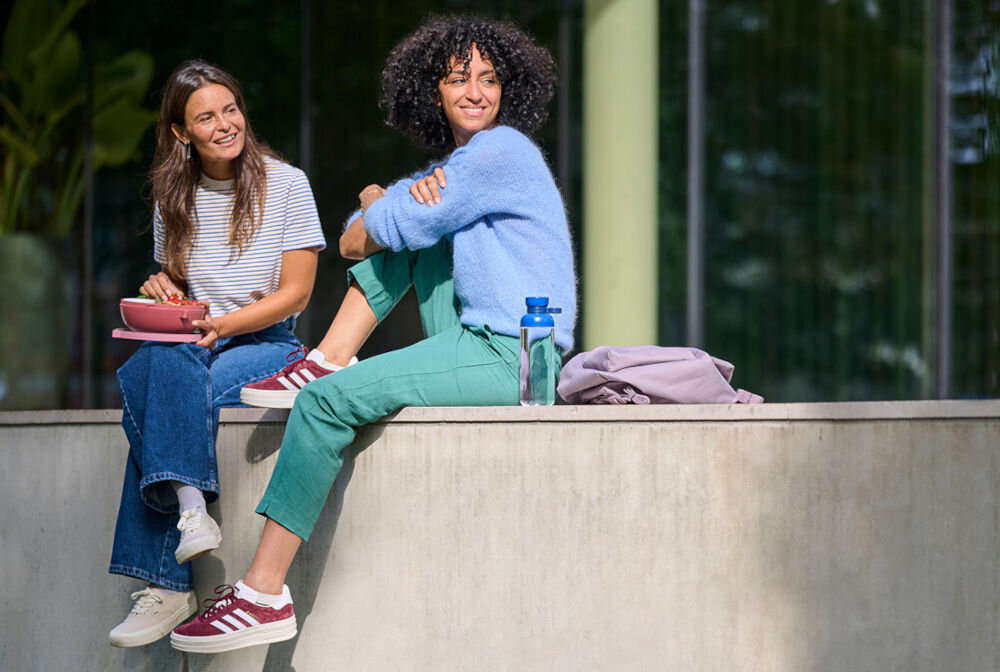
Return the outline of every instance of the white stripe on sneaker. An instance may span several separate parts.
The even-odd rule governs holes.
[[[297,387],[284,376],[280,376],[277,380],[287,389],[291,391],[297,391],[299,387]]]
[[[232,613],[240,617],[251,626],[260,624],[260,621],[252,615],[248,613],[241,609],[235,609]]]
[[[304,380],[299,374],[299,372],[293,372],[287,377],[300,388],[304,386],[308,381]]]
[[[227,614],[223,616],[222,615],[222,619],[231,625],[237,630],[241,630],[245,629],[250,626],[246,623],[238,619],[232,614]]]
[[[220,620],[216,620],[211,623],[212,626],[225,633],[231,633],[235,631],[231,628],[224,624]]]
[[[305,378],[307,378],[309,382],[316,380],[316,376],[307,369],[302,369],[299,373]]]

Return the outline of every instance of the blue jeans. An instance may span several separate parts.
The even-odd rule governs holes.
[[[194,588],[190,562],[179,566],[173,554],[179,542],[177,499],[170,481],[177,481],[200,488],[209,502],[216,500],[219,491],[215,447],[220,407],[240,406],[240,388],[271,376],[287,364],[286,357],[301,344],[292,331],[295,319],[291,319],[254,333],[219,340],[214,351],[191,344],[147,342],[117,371],[123,399],[123,427],[130,445],[109,571],[145,580],[168,589],[184,591]]]

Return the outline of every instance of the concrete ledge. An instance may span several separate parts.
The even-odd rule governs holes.
[[[739,406],[701,406],[406,409],[360,432],[312,539],[301,551],[289,579],[301,628],[292,642],[216,656],[182,655],[164,643],[123,651],[106,645],[106,633],[126,612],[136,582],[105,574],[127,447],[116,410],[0,413],[0,562],[9,581],[0,597],[0,669],[7,670],[691,670],[1000,670],[1000,400]],[[199,597],[210,597],[214,585],[240,577],[248,565],[262,522],[251,513],[272,469],[287,412],[238,409],[223,412],[217,449],[224,497],[213,508],[226,537],[220,551],[195,563]]]
[[[818,421],[843,420],[892,420],[991,419],[1000,418],[1000,400],[947,400],[931,401],[796,403],[746,405],[742,404],[617,406],[603,405],[560,405],[548,407],[449,407],[405,408],[374,424],[381,425],[392,423],[455,423],[476,424],[486,422],[631,422],[713,421],[722,422],[784,420]],[[91,424],[120,423],[120,409],[0,412],[0,425]],[[270,409],[238,408],[222,410],[221,422],[232,424],[285,422],[289,411]]]

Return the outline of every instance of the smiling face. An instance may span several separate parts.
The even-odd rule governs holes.
[[[208,177],[220,180],[233,178],[235,174],[235,160],[243,150],[245,142],[244,134],[245,120],[232,91],[223,85],[210,83],[194,91],[188,99],[185,108],[184,127],[172,123],[171,128],[181,142],[190,142],[200,158],[202,170]]]
[[[501,101],[501,86],[491,62],[483,60],[477,47],[473,44],[471,52],[471,59],[466,63],[452,56],[448,74],[440,80],[438,87],[440,104],[449,123],[457,148],[465,145],[475,133],[492,128],[496,125]]]

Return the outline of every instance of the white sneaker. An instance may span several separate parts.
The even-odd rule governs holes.
[[[181,532],[180,542],[174,554],[179,565],[202,555],[219,547],[222,540],[220,528],[210,516],[195,509],[190,509],[181,513],[177,527]]]
[[[131,598],[136,601],[127,617],[109,633],[110,644],[117,647],[137,647],[157,641],[168,634],[175,628],[198,610],[197,602],[194,591],[180,592],[170,595],[155,587],[150,586],[143,590],[132,593]]]

